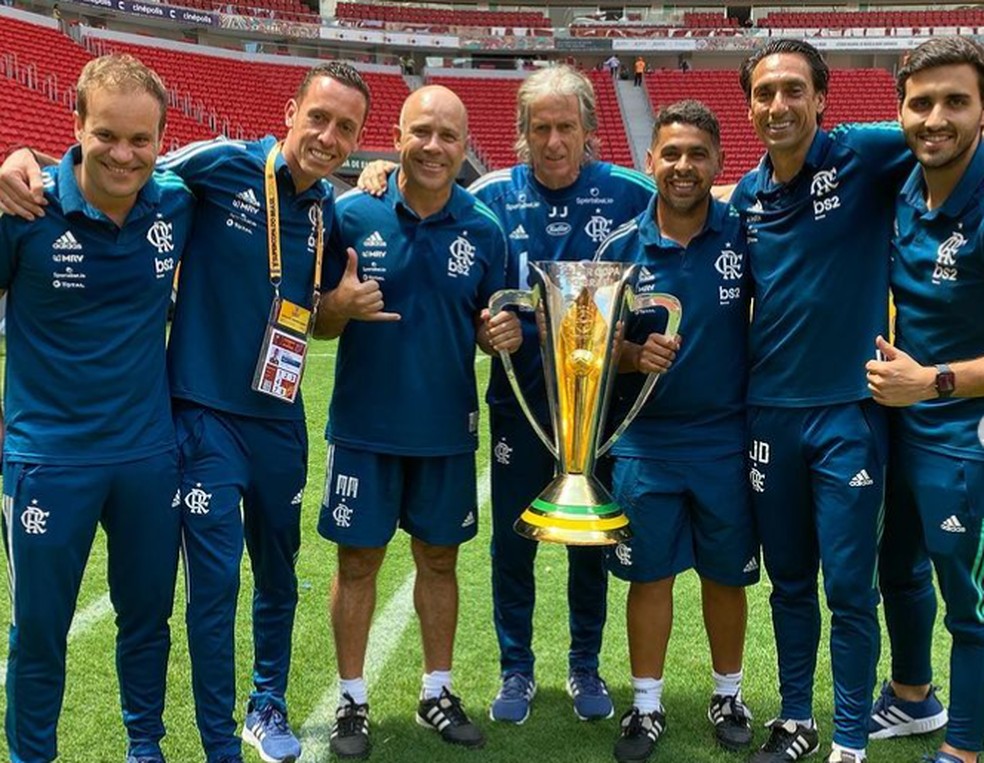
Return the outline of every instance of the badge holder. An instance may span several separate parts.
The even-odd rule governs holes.
[[[312,315],[310,310],[278,296],[274,300],[251,385],[253,390],[290,403],[294,402],[300,388],[308,349],[308,338]]]

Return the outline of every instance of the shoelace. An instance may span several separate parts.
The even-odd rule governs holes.
[[[502,699],[510,700],[523,699],[528,696],[530,683],[528,679],[521,674],[515,673],[509,675],[504,679],[500,693]]]
[[[367,721],[368,715],[368,704],[357,704],[349,693],[344,693],[343,697],[347,702],[339,708],[336,714],[336,720],[340,735],[348,735],[356,733],[361,733],[363,726]]]
[[[444,687],[438,700],[438,705],[444,713],[452,726],[466,725],[469,721],[462,707],[460,698],[453,695]]]
[[[763,751],[770,752],[777,752],[786,748],[791,740],[797,736],[795,732],[791,733],[784,728],[782,724],[777,721],[770,725],[771,731],[770,736],[762,748]]]
[[[644,721],[646,716],[634,707],[632,712],[625,727],[624,736],[629,737],[633,737],[645,732]]]
[[[739,701],[736,695],[730,695],[725,698],[724,703],[726,710],[722,710],[722,715],[729,716],[736,722],[745,725],[749,719],[751,717],[743,703]]]
[[[591,695],[598,695],[606,693],[603,680],[595,673],[588,671],[573,671],[571,676],[573,684],[583,693]]]
[[[259,711],[259,717],[264,727],[273,726],[277,732],[286,733],[288,728],[286,719],[282,712],[273,705],[269,705]]]

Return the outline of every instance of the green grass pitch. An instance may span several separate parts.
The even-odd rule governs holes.
[[[456,761],[575,763],[611,760],[618,719],[589,724],[576,720],[564,690],[568,636],[566,602],[566,558],[562,547],[542,546],[537,561],[538,596],[535,627],[538,691],[530,719],[522,726],[492,724],[486,713],[498,686],[498,652],[493,629],[488,544],[490,527],[487,484],[488,444],[485,429],[478,457],[481,506],[479,537],[462,548],[459,566],[461,602],[454,671],[455,690],[487,735],[487,746],[479,752],[451,748],[413,722],[422,669],[419,635],[411,601],[412,564],[404,535],[392,542],[379,582],[379,594],[367,669],[373,727],[373,761],[442,763]],[[303,543],[298,565],[300,588],[288,702],[291,722],[305,740],[304,763],[327,761],[328,728],[335,703],[335,661],[328,619],[328,596],[336,561],[333,547],[317,535],[316,525],[324,478],[325,450],[323,428],[333,376],[335,343],[316,343],[304,383],[311,443],[309,481],[303,504]],[[113,657],[114,624],[106,593],[105,542],[100,532],[92,552],[69,645],[67,690],[59,728],[60,761],[71,763],[123,762],[125,751]],[[701,622],[697,578],[691,572],[679,578],[676,590],[676,614],[667,667],[664,698],[669,724],[652,760],[669,763],[724,763],[745,758],[715,749],[705,712],[711,686],[708,649]],[[173,645],[169,675],[164,750],[170,763],[190,763],[204,760],[195,726],[184,616],[184,595],[180,575],[172,627]],[[755,719],[757,745],[767,736],[762,725],[778,711],[775,653],[768,602],[769,584],[765,581],[750,590],[744,692]],[[620,715],[631,701],[624,619],[625,585],[613,578],[602,665]],[[250,684],[251,653],[249,564],[244,556],[237,631],[237,683],[239,690],[239,721]],[[875,742],[868,747],[870,763],[904,763],[938,747],[942,733],[915,740]],[[817,673],[815,710],[825,751],[830,747],[832,697],[826,624]],[[938,683],[947,686],[949,639],[940,622],[934,658]],[[486,358],[477,359],[480,390],[484,388],[490,366]],[[9,623],[9,601],[2,597],[0,616]],[[888,675],[887,654],[879,666],[879,676]],[[248,748],[243,757],[250,763],[260,759]],[[7,759],[5,740],[0,740],[0,757]]]

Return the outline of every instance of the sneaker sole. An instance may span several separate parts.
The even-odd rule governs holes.
[[[580,720],[586,722],[590,722],[610,719],[614,717],[614,703],[607,715],[603,715],[585,716],[580,714],[575,705],[573,709],[575,716]],[[571,699],[576,699],[568,683],[566,688],[566,692]]]
[[[369,759],[371,752],[371,745],[369,745],[365,751],[361,753],[345,753],[337,750],[331,742],[329,742],[329,750],[332,755],[337,758],[347,760],[360,760]]]
[[[948,721],[947,711],[945,709],[935,715],[904,723],[896,724],[878,731],[869,733],[869,739],[887,739],[926,734],[933,732],[944,727]]]
[[[444,742],[469,749],[479,749],[485,745],[485,739],[483,738],[477,741],[467,741],[450,739],[441,734],[440,731],[429,722],[418,714],[415,714],[415,719],[417,723],[421,727],[439,734]]]
[[[260,758],[266,763],[297,763],[301,758],[300,754],[296,756],[289,755],[282,758],[276,758],[268,755],[263,751],[261,742],[253,733],[250,729],[244,727],[241,736],[242,740],[254,748],[257,752]]]
[[[530,717],[531,711],[528,706],[526,713],[520,720],[516,720],[497,718],[494,714],[494,710],[490,706],[489,713],[489,717],[491,721],[498,723],[506,723],[516,725],[522,725]]]

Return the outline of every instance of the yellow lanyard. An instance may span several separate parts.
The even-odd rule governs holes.
[[[282,142],[277,142],[266,158],[264,176],[268,241],[269,278],[277,297],[279,298],[279,288],[282,281],[283,268],[280,243],[279,226],[280,222],[279,211],[279,199],[275,173],[275,161],[281,150]],[[323,212],[320,202],[315,206],[316,226],[314,284],[312,299],[312,309],[316,309],[320,296],[321,277],[323,257]]]

